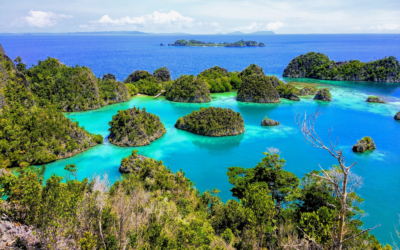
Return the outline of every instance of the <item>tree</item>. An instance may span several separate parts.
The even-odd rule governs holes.
[[[76,181],[77,179],[77,171],[78,169],[76,165],[74,164],[69,164],[65,166],[64,170],[66,170],[69,174],[74,176]],[[70,178],[69,177],[68,175],[66,179]]]
[[[265,183],[255,183],[249,185],[246,189],[241,200],[245,209],[248,221],[251,227],[255,230],[258,237],[258,243],[259,249],[262,249],[263,242],[265,233],[271,233],[273,229],[273,219],[275,214],[274,209],[274,203],[269,191]]]
[[[325,181],[331,185],[337,198],[339,201],[339,206],[328,203],[326,205],[334,208],[337,213],[338,225],[332,227],[332,248],[335,249],[341,250],[345,242],[357,237],[368,232],[376,227],[363,230],[354,234],[346,235],[346,220],[352,212],[353,203],[359,201],[359,198],[356,194],[356,189],[362,184],[362,179],[351,172],[352,167],[357,163],[353,162],[350,166],[346,166],[345,157],[342,150],[337,148],[338,140],[336,142],[332,142],[330,136],[332,128],[328,130],[329,140],[329,145],[325,145],[323,141],[319,136],[315,130],[315,126],[317,119],[322,113],[318,110],[310,115],[305,114],[296,114],[295,119],[296,124],[300,127],[302,133],[307,144],[313,147],[320,148],[326,150],[330,155],[336,159],[339,165],[331,170],[324,170],[321,166],[322,175],[312,173],[311,175]],[[314,240],[310,236],[306,235],[310,240]]]
[[[284,170],[285,160],[281,158],[276,149],[271,148],[269,151],[264,153],[265,157],[253,168],[245,169],[241,167],[232,167],[228,168],[229,182],[234,186],[231,190],[233,196],[242,199],[244,196],[247,186],[254,183],[266,183],[273,200],[275,201],[276,213],[278,214],[283,204],[287,204],[299,193],[299,179],[292,173]]]

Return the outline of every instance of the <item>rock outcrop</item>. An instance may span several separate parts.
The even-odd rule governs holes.
[[[301,96],[305,96],[314,95],[318,92],[318,89],[315,87],[305,86],[307,87],[305,87],[300,90],[299,89],[299,94],[297,95]]]
[[[136,82],[142,79],[145,79],[152,76],[148,71],[138,70],[136,71],[135,71],[127,77],[124,81],[124,83],[129,83]]]
[[[329,89],[323,88],[325,89],[320,89],[317,93],[313,99],[315,100],[328,101],[332,101],[331,95],[329,91]]]
[[[400,120],[400,110],[394,117],[395,120]]]
[[[300,99],[296,94],[292,93],[288,94],[280,94],[280,97],[283,98],[288,99],[294,101],[300,101]]]
[[[163,82],[170,81],[172,80],[170,72],[167,67],[163,67],[158,69],[153,72],[153,77],[155,77],[158,81]]]
[[[137,150],[133,150],[131,155],[128,157],[122,159],[121,164],[119,168],[119,172],[122,173],[127,173],[138,172],[141,170],[140,165],[142,163],[147,159],[152,160],[152,159],[142,155],[138,155],[137,152]]]
[[[3,48],[1,44],[0,45],[0,53],[5,54],[5,50]]]
[[[175,80],[170,88],[166,92],[166,99],[170,101],[179,102],[197,103],[210,102],[211,100],[210,92],[205,82],[198,78],[192,75],[184,75]]]
[[[386,102],[379,98],[380,97],[374,96],[369,96],[366,101],[366,102],[377,103],[386,103]]]
[[[376,146],[374,142],[371,138],[372,137],[364,137],[355,144],[352,149],[354,152],[358,152],[362,153],[368,150],[372,150],[376,149]]]
[[[186,116],[179,118],[174,126],[179,129],[188,131],[197,134],[206,136],[217,137],[237,135],[245,132],[244,121],[240,113],[234,111],[230,109],[222,108],[217,108],[211,107],[209,108],[202,108],[198,111],[194,111],[190,114]]]
[[[283,77],[306,78],[312,78],[326,80],[351,81],[363,81],[386,82],[400,82],[400,63],[395,57],[391,56],[386,58],[365,63],[355,60],[340,62],[331,61],[327,56],[321,53],[310,52],[304,55],[301,55],[293,59],[285,69],[283,73]]]
[[[128,147],[149,145],[153,141],[161,137],[166,131],[166,130],[159,117],[153,114],[146,112],[145,108],[141,109],[135,107],[127,110],[120,110],[117,114],[113,116],[112,121],[109,122],[110,127],[109,132],[110,130],[109,140],[112,144],[124,147]]]
[[[273,120],[268,118],[269,117],[266,117],[262,120],[261,125],[264,126],[276,126],[280,124],[280,122],[278,121]]]
[[[237,101],[245,102],[268,103],[276,103],[280,102],[280,96],[279,94],[272,84],[270,77],[264,75],[258,74],[251,74],[244,78],[242,83],[237,93]]]

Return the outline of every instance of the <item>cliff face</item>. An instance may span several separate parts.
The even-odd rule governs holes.
[[[397,113],[396,114],[394,117],[395,120],[400,120],[400,111]]]
[[[237,101],[247,102],[268,103],[275,103],[280,102],[280,95],[274,87],[272,83],[270,78],[263,75],[258,75],[254,74],[248,76],[244,78],[240,88],[239,89],[237,95]]]
[[[240,134],[245,132],[244,121],[240,113],[234,111],[230,109],[209,107],[211,108],[201,108],[198,112],[194,111],[190,114],[181,118],[180,117],[174,126],[179,129],[188,131],[196,134],[215,137],[230,136]]]
[[[111,122],[109,122],[110,127],[110,131],[109,140],[112,144],[125,147],[140,146],[149,145],[153,141],[161,137],[166,131],[166,130],[159,117],[153,114],[146,112],[145,109],[141,110],[138,108],[133,108],[131,109],[118,111],[117,115],[114,115]]]
[[[205,82],[197,78],[192,75],[188,76],[182,76],[175,80],[170,88],[166,92],[166,99],[171,101],[178,102],[200,103],[207,102],[211,102],[210,92]]]
[[[304,55],[301,55],[293,59],[285,69],[283,73],[283,77],[308,78],[312,78],[326,80],[351,81],[363,81],[386,82],[400,82],[400,63],[395,57],[391,56],[383,59],[365,63],[355,60],[340,62],[331,61],[326,55],[319,53],[311,52]]]

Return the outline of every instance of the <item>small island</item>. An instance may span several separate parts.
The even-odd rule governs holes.
[[[364,137],[355,144],[352,149],[354,152],[358,152],[362,153],[368,150],[372,150],[376,149],[376,146],[374,142],[371,137],[365,136],[367,137]]]
[[[397,113],[396,114],[394,117],[395,120],[400,120],[400,111]]]
[[[280,124],[280,123],[281,122],[270,119],[266,116],[262,121],[261,124],[263,126],[276,126]]]
[[[198,47],[266,47],[265,43],[260,42],[259,44],[255,41],[246,41],[242,40],[235,42],[231,43],[227,42],[217,44],[212,42],[206,42],[194,40],[193,39],[188,41],[184,39],[179,39],[181,40],[177,40],[173,43],[169,45],[172,46],[177,46]]]
[[[358,60],[353,60],[342,62],[337,62],[330,60],[325,54],[319,53],[311,52],[304,55],[301,55],[293,59],[285,69],[283,73],[283,77],[302,78],[312,78],[326,80],[349,81],[363,81],[386,82],[400,82],[400,62],[393,56],[387,57],[382,59],[369,62],[362,62]]]
[[[387,103],[378,97],[376,96],[369,96],[366,101],[366,102],[375,103],[384,103],[382,104]]]
[[[326,101],[332,101],[332,99],[329,89],[325,88],[324,89],[320,89],[317,93],[313,99],[315,100]]]
[[[238,91],[237,96],[237,101],[245,102],[268,103],[276,103],[280,102],[280,95],[274,87],[272,83],[271,78],[264,75],[258,74],[254,74],[244,77],[241,86]]]
[[[176,79],[170,87],[166,91],[166,99],[170,101],[179,102],[196,103],[211,102],[210,92],[205,82],[198,78],[192,75],[184,75]]]
[[[149,145],[153,141],[161,137],[166,131],[166,130],[159,117],[153,114],[146,112],[145,108],[141,109],[136,107],[126,110],[120,110],[117,114],[112,117],[112,121],[109,122],[110,128],[110,134],[108,138],[111,143],[118,146],[127,147],[140,146]]]
[[[181,117],[176,121],[175,127],[179,129],[188,131],[197,134],[201,135],[214,137],[231,136],[240,134],[245,132],[244,121],[240,113],[234,111],[230,109],[209,107],[210,108],[202,108],[198,111],[194,111],[190,114],[186,116]]]

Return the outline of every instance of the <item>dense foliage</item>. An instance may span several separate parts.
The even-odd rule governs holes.
[[[175,125],[176,128],[188,131],[194,133],[202,135],[211,136],[224,136],[235,135],[243,133],[245,129],[244,125],[244,121],[240,113],[234,111],[230,109],[209,107],[210,108],[202,108],[198,111],[194,111],[186,116],[180,117],[177,121]]]
[[[210,92],[206,84],[203,80],[196,77],[192,75],[182,75],[172,83],[173,84],[166,89],[166,99],[171,101],[180,102],[193,102],[197,103],[204,102],[211,102]]]
[[[166,67],[161,67],[163,68],[156,69],[153,73],[153,75],[158,81],[163,82],[170,81],[172,80],[170,72]]]
[[[240,72],[239,76],[242,80],[243,79],[246,77],[254,74],[259,75],[265,75],[263,69],[259,66],[255,64],[251,64],[245,69],[241,72]]]
[[[367,81],[388,82],[400,82],[400,63],[395,57],[391,56],[386,58],[365,63],[358,60],[354,60],[343,62],[338,62],[332,61],[325,55],[321,53],[310,52],[304,55],[298,56],[291,61],[284,71],[283,76],[286,77],[303,77],[327,80]]]
[[[136,107],[126,110],[120,110],[117,114],[112,117],[112,121],[109,122],[110,128],[109,127],[110,134],[109,139],[111,143],[121,146],[139,146],[146,145],[162,136],[166,131],[159,117],[153,114],[146,112],[145,108],[141,109]]]
[[[34,245],[41,249],[65,248],[70,249],[237,249],[293,249],[317,249],[316,243],[324,249],[330,249],[332,242],[331,230],[337,225],[334,206],[341,206],[330,184],[316,177],[317,171],[307,174],[301,181],[292,173],[284,169],[285,160],[275,153],[265,153],[265,157],[253,168],[230,167],[228,171],[229,181],[233,186],[231,191],[236,199],[223,203],[218,196],[219,190],[206,191],[201,195],[181,170],[175,174],[161,162],[149,158],[141,159],[134,150],[131,156],[136,159],[136,169],[110,186],[107,175],[94,177],[90,180],[77,181],[75,176],[79,168],[69,165],[64,168],[70,173],[64,183],[61,177],[52,175],[43,186],[43,168],[35,170],[23,170],[18,175],[8,174],[0,176],[0,195],[6,199],[1,201],[0,212],[11,219],[17,225],[21,224],[32,226],[34,233],[12,235],[18,247],[30,247]],[[390,246],[382,247],[372,234],[368,232],[361,234],[362,222],[357,218],[362,212],[356,205],[362,201],[353,190],[350,195],[355,202],[348,203],[352,211],[346,219],[346,236],[359,235],[345,242],[343,249],[360,249],[391,250]],[[338,170],[332,169],[331,174]]]
[[[69,157],[85,150],[103,141],[101,135],[91,135],[79,126],[77,122],[73,122],[67,118],[61,113],[54,109],[33,107],[27,109],[21,106],[14,108],[5,107],[0,115],[0,167],[21,166],[27,166],[33,164],[38,164],[47,163],[59,159]]]
[[[149,77],[152,77],[151,73],[147,72],[149,71],[138,70],[136,71],[135,71],[127,77],[124,81],[124,83],[133,83],[143,79],[145,79]]]
[[[246,77],[242,78],[243,81],[239,90],[237,94],[237,101],[249,102],[268,103],[273,103],[280,102],[280,97],[278,91],[274,87],[270,77],[264,75],[258,74],[251,74]]]
[[[217,66],[207,69],[200,73],[197,77],[205,82],[210,90],[211,93],[220,92],[227,92],[232,90],[233,89],[237,89],[239,88],[241,84],[241,80],[238,75],[240,74],[237,72],[229,72],[225,69]]]
[[[96,109],[111,103],[120,102],[129,100],[129,96],[128,91],[124,85],[112,79],[105,79],[102,81],[96,78],[89,68],[79,66],[73,67],[69,67],[61,63],[57,59],[49,58],[43,61],[39,61],[37,65],[32,67],[26,71],[27,78],[30,83],[31,91],[37,98],[38,105],[42,107],[52,104],[56,106],[59,110],[68,111],[78,111]]]
[[[5,69],[4,73],[2,72],[5,82],[0,89],[7,104],[0,112],[0,168],[20,166],[25,167],[32,164],[38,164],[47,163],[59,159],[69,157],[85,150],[103,141],[102,135],[92,135],[87,132],[75,122],[68,119],[56,108],[50,104],[43,107],[36,105],[44,103],[30,91],[31,84],[27,82],[23,74],[20,73],[10,59],[0,63],[0,70]],[[3,68],[4,62],[9,63]]]

